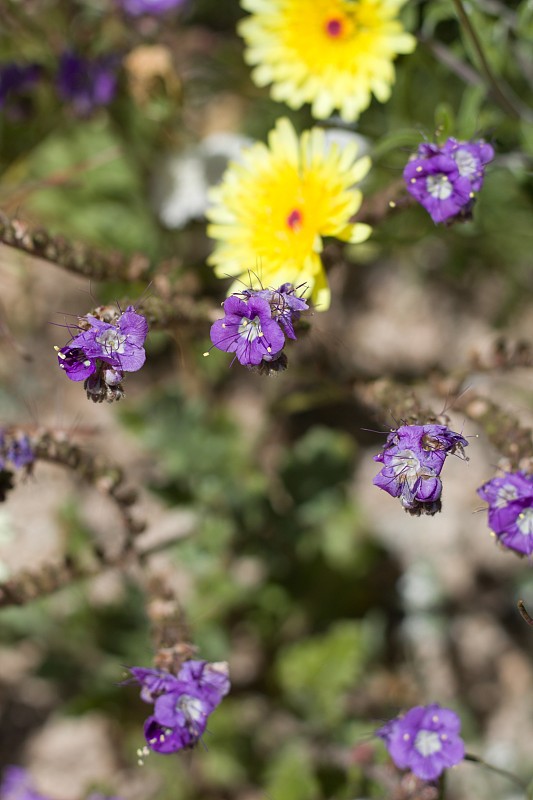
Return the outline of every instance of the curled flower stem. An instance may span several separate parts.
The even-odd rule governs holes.
[[[533,627],[533,619],[528,612],[522,599],[520,599],[517,604],[518,608],[520,614],[527,624]]]
[[[485,80],[488,85],[495,100],[504,111],[516,119],[527,119],[531,122],[532,116],[529,110],[512,97],[509,87],[503,87],[494,74],[489,64],[484,52],[483,47],[475,29],[468,15],[462,0],[453,0],[458,18],[466,33],[470,39],[479,60],[481,71]]]
[[[34,257],[43,259],[76,274],[91,278],[97,281],[109,279],[130,281],[135,280],[146,280],[151,273],[150,263],[147,257],[139,254],[129,257],[117,252],[105,253],[78,242],[72,242],[63,236],[54,236],[41,228],[32,228],[17,218],[11,219],[0,211],[0,242]]]
[[[511,781],[523,791],[526,792],[528,787],[526,783],[509,771],[499,768],[489,764],[479,757],[472,754],[466,753],[463,760],[476,763],[499,775],[506,778]]]

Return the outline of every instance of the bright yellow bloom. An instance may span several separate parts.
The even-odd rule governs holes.
[[[210,199],[214,205],[206,212],[209,220],[208,234],[219,241],[208,260],[218,277],[241,276],[249,287],[276,287],[288,281],[297,286],[305,282],[311,291],[311,297],[318,310],[329,307],[330,293],[321,259],[322,237],[329,236],[355,243],[364,241],[371,232],[369,226],[348,221],[358,211],[362,198],[361,192],[353,187],[365,176],[371,164],[368,157],[356,160],[357,146],[352,142],[340,150],[336,144],[327,145],[323,130],[315,128],[298,137],[290,122],[285,118],[279,120],[268,138],[268,145],[257,143],[244,151],[242,164],[231,163],[225,174],[221,185],[210,191]]]
[[[274,100],[287,103],[291,108],[298,108],[307,102],[312,104],[312,115],[319,119],[328,118],[336,108],[345,121],[352,122],[369,106],[372,93],[382,103],[389,99],[395,75],[392,63],[397,54],[412,52],[416,44],[414,37],[404,31],[397,17],[399,9],[407,0],[241,0],[242,7],[253,14],[240,23],[239,30],[247,45],[245,56],[247,63],[253,65],[252,78],[258,86],[272,85],[271,93]]]

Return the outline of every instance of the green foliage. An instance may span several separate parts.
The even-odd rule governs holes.
[[[305,641],[292,644],[282,650],[278,660],[277,671],[282,688],[290,700],[305,718],[315,725],[333,729],[344,716],[343,699],[344,692],[355,685],[361,675],[369,654],[369,645],[363,623],[346,620],[334,623],[328,632]]]

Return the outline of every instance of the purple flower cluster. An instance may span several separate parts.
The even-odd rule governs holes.
[[[57,348],[59,366],[71,381],[83,381],[89,398],[97,402],[118,400],[125,394],[121,383],[124,377],[124,372],[133,372],[139,370],[145,362],[145,351],[143,346],[148,332],[148,324],[145,318],[134,310],[134,306],[129,306],[122,314],[111,307],[104,307],[97,309],[94,315],[89,314],[79,320],[80,332],[62,349]]]
[[[81,117],[86,117],[98,107],[108,105],[114,98],[117,86],[117,78],[119,59],[116,55],[108,55],[93,59],[84,58],[68,50],[60,58],[55,79],[57,91],[61,99],[70,105],[76,114]],[[26,118],[32,107],[31,92],[39,79],[45,75],[45,69],[37,63],[24,65],[11,62],[0,65],[0,110],[4,111],[8,117],[15,121]]]
[[[117,72],[118,60],[116,56],[106,56],[91,60],[82,57],[72,52],[65,52],[61,57],[57,77],[57,86],[60,97],[70,104],[77,115],[85,117],[92,113],[96,107],[108,105],[112,100],[115,94],[117,83]]]
[[[451,136],[442,147],[429,143],[424,143],[419,146],[417,154],[411,158],[404,170],[403,175],[408,191],[428,212],[436,224],[456,217],[469,218],[475,197],[475,193],[480,191],[483,183],[485,166],[494,158],[494,148],[482,140],[470,142],[461,142]]]
[[[141,686],[141,699],[145,702],[154,704],[153,713],[145,722],[144,733],[149,748],[157,753],[167,754],[195,746],[205,731],[208,717],[219,704],[230,688],[227,662],[211,663],[200,660],[187,660],[176,675],[161,670],[138,667],[129,668],[133,678]]]
[[[463,741],[460,737],[461,722],[458,716],[452,711],[435,704],[425,706],[415,706],[404,714],[390,721],[375,732],[383,740],[394,763],[399,769],[408,769],[423,780],[434,781],[442,774],[445,769],[456,765],[464,758],[465,750]]]
[[[31,109],[31,102],[30,93],[42,73],[41,67],[35,63],[23,65],[11,62],[0,65],[0,108],[13,120],[23,119]]]
[[[531,555],[533,551],[533,475],[519,471],[506,473],[502,476],[493,478],[477,490],[482,499],[488,502],[488,524],[500,543],[504,546],[522,555]]]
[[[374,460],[384,465],[372,483],[395,497],[400,497],[403,507],[413,515],[427,514],[432,515],[441,510],[442,483],[439,477],[447,455],[452,454],[465,458],[464,449],[468,444],[467,440],[461,435],[452,431],[446,425],[428,424],[426,425],[403,425],[389,434],[382,452],[374,456]]]
[[[285,368],[287,362],[283,350],[285,343],[285,338],[296,339],[294,325],[300,317],[301,312],[310,308],[305,300],[296,294],[296,290],[291,283],[286,283],[277,289],[247,290],[231,296],[224,302],[224,318],[216,321],[211,327],[210,336],[214,346],[223,351],[235,353],[237,360],[245,366],[258,368],[270,372]]]

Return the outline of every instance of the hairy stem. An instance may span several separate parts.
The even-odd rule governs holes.
[[[468,15],[462,0],[453,0],[458,18],[466,33],[470,39],[479,61],[481,71],[494,99],[506,113],[516,119],[524,118],[531,121],[533,116],[527,107],[523,106],[518,99],[513,98],[510,88],[499,82],[494,74],[485,54],[483,47],[475,29]]]
[[[16,218],[10,218],[0,211],[0,243],[21,251],[31,256],[43,259],[76,274],[99,281],[110,279],[128,281],[148,279],[151,273],[150,263],[147,257],[140,254],[129,256],[116,252],[105,253],[97,249],[78,242],[73,242],[62,236],[54,236],[41,228],[33,228]]]
[[[468,753],[464,755],[464,760],[479,764],[487,769],[508,779],[511,781],[523,791],[527,791],[527,784],[511,772],[494,766],[489,764],[479,757]]]

